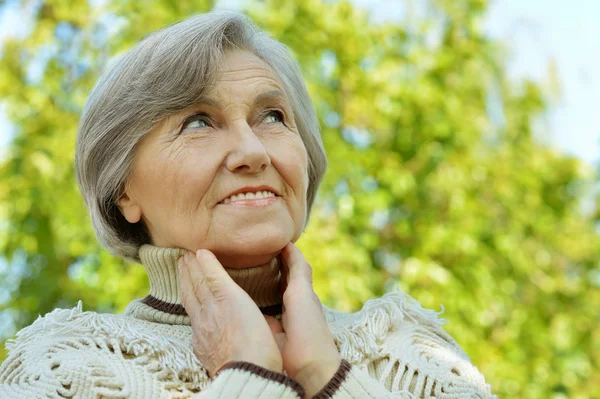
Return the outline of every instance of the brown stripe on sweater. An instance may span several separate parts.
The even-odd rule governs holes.
[[[155,296],[149,295],[143,298],[141,302],[159,311],[171,314],[178,315],[187,315],[185,308],[180,304],[175,304],[164,301],[154,297]],[[276,305],[273,305],[259,308],[263,314],[271,316],[276,316],[282,314],[282,307],[281,303]]]
[[[246,371],[268,380],[282,384],[290,388],[296,392],[300,398],[304,398],[305,394],[305,391],[302,385],[297,381],[289,377],[282,373],[275,372],[259,366],[252,363],[240,361],[231,362],[222,367],[217,373],[217,377],[223,370],[232,369]]]
[[[344,382],[346,378],[352,367],[350,363],[346,360],[342,359],[341,363],[337,371],[327,384],[312,398],[315,399],[328,399],[333,397],[339,389]]]
[[[185,308],[180,304],[175,304],[164,301],[157,298],[151,295],[144,297],[141,302],[159,311],[171,314],[178,315],[187,315]]]

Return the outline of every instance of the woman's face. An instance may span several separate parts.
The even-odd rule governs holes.
[[[131,224],[142,220],[149,229],[154,245],[162,247],[179,247],[194,251],[201,248],[211,250],[225,267],[235,268],[250,267],[270,261],[289,241],[296,241],[302,232],[306,216],[306,194],[308,186],[307,153],[294,122],[291,107],[273,70],[259,58],[247,51],[234,51],[226,54],[223,61],[223,73],[202,101],[159,122],[144,138],[137,149],[133,171],[128,180],[125,194],[118,202],[120,210]]]

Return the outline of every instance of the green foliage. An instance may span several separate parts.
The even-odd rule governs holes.
[[[600,249],[593,212],[582,212],[595,178],[589,167],[546,146],[534,127],[547,108],[546,88],[534,81],[512,82],[506,77],[502,46],[482,33],[482,21],[488,5],[486,0],[430,0],[412,8],[405,2],[407,16],[401,23],[374,24],[363,11],[346,2],[314,0],[267,0],[248,3],[247,11],[254,21],[289,46],[300,62],[319,116],[330,165],[310,224],[299,244],[315,268],[315,286],[324,303],[348,311],[398,285],[428,308],[446,307],[447,330],[457,339],[500,397],[547,398],[591,398],[600,396],[600,314],[600,270],[596,262]],[[72,307],[80,298],[87,309],[120,313],[131,299],[145,295],[148,288],[144,268],[115,259],[99,248],[75,183],[72,164],[77,118],[89,89],[112,56],[127,49],[151,31],[213,7],[212,1],[114,1],[98,8],[85,1],[46,0],[37,10],[31,35],[4,43],[0,68],[0,97],[18,131],[0,167],[0,244],[7,264],[0,265],[0,308],[0,326],[9,321],[5,337],[56,307]]]

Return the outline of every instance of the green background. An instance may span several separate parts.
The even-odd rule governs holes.
[[[402,23],[372,23],[364,11],[344,1],[304,0],[248,1],[246,11],[256,23],[288,46],[301,64],[319,118],[330,164],[308,228],[299,244],[314,268],[316,290],[325,304],[347,311],[358,310],[365,301],[398,287],[420,301],[423,306],[437,310],[444,306],[447,331],[459,342],[501,398],[600,398],[600,279],[595,170],[539,141],[539,124],[535,123],[556,99],[556,83],[508,79],[506,63],[510,50],[485,34],[481,26],[489,5],[486,0],[428,0]],[[17,131],[0,164],[0,247],[4,260],[0,264],[0,341],[56,307],[73,307],[80,298],[86,310],[121,313],[130,300],[147,294],[148,282],[143,266],[124,262],[99,248],[74,178],[72,162],[78,117],[89,91],[112,57],[126,50],[150,32],[215,6],[212,1],[95,1],[39,1],[33,31],[25,37],[6,41],[0,53],[0,99]],[[1,347],[0,362],[7,355]]]

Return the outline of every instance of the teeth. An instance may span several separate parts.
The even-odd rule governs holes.
[[[266,198],[275,197],[275,194],[269,191],[261,191],[254,193],[248,192],[250,193],[242,193],[231,196],[222,201],[223,204],[227,204],[231,202],[240,200],[259,199]]]

